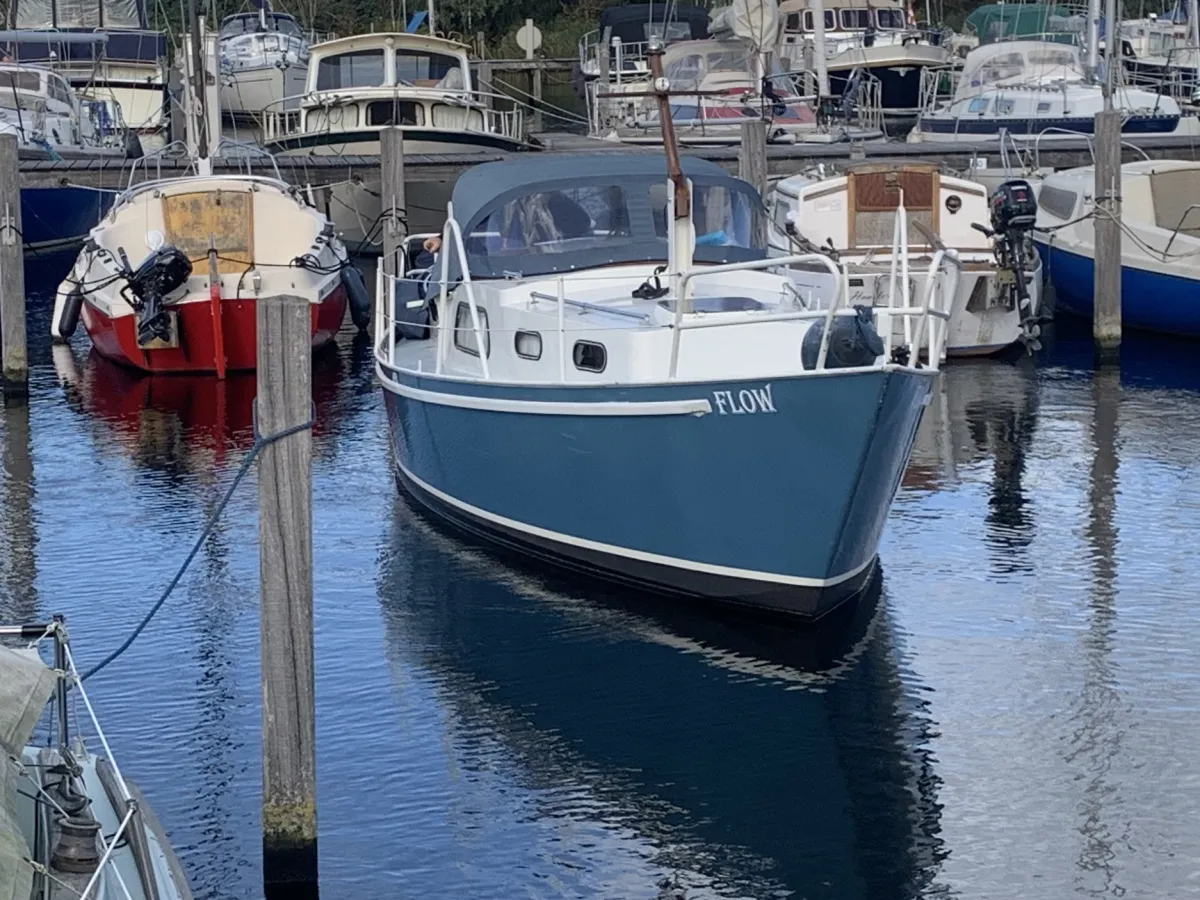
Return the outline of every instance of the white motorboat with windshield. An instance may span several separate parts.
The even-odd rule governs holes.
[[[467,154],[530,149],[522,108],[505,111],[490,108],[487,95],[475,87],[465,44],[417,34],[379,33],[337,39],[311,47],[306,94],[298,99],[296,112],[286,110],[290,100],[271,105],[266,111],[264,147],[278,157],[379,155],[381,128],[401,128],[406,154]],[[349,247],[377,250],[381,242],[381,184],[377,179],[334,186],[328,211]],[[438,228],[450,191],[446,184],[415,182],[406,187],[409,230]]]
[[[939,249],[951,248],[961,265],[951,306],[944,350],[948,356],[990,355],[1037,334],[1042,278],[1040,259],[1029,239],[1029,232],[989,234],[992,218],[987,191],[975,182],[942,174],[934,163],[869,163],[851,165],[841,174],[826,174],[822,168],[778,181],[769,197],[771,253],[782,256],[803,251],[827,252],[848,270],[850,303],[879,308],[896,304],[897,277],[902,306],[925,291],[929,263]],[[809,291],[815,273],[798,268],[792,273],[802,293]],[[910,324],[898,319],[893,326],[897,341]],[[1017,278],[1024,279],[1025,292],[1016,290]]]
[[[222,111],[234,117],[256,117],[273,104],[279,104],[284,111],[298,107],[298,97],[305,91],[309,56],[309,42],[295,18],[288,14],[271,11],[268,3],[255,12],[241,13],[226,17],[221,23],[219,34],[221,92],[220,99]]]
[[[1094,115],[1104,108],[1103,88],[1086,70],[1079,47],[1065,42],[1021,39],[983,45],[967,54],[952,101],[925,109],[907,140],[980,143],[1001,139],[1002,135],[1021,140],[1051,140],[1094,133]],[[1112,104],[1123,113],[1122,133],[1128,136],[1160,134],[1200,135],[1200,120],[1183,114],[1173,98],[1137,87],[1117,86]]]

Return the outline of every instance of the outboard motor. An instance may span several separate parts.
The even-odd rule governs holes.
[[[1030,236],[1036,221],[1037,203],[1031,186],[1025,180],[1011,180],[1002,183],[994,190],[989,201],[991,229],[975,223],[971,226],[996,240],[996,252],[999,265],[1012,272],[1014,279],[1010,289],[1014,301],[1022,312],[1022,337],[1027,343],[1037,339],[1040,334],[1040,327],[1033,313],[1024,270],[1025,261],[1032,248]]]
[[[825,367],[829,369],[871,366],[884,351],[884,344],[875,327],[872,308],[862,305],[854,305],[856,316],[836,316],[831,324]],[[821,319],[811,324],[803,339],[801,349],[801,360],[804,369],[816,369],[826,321]]]
[[[155,338],[165,341],[171,340],[169,320],[163,307],[163,298],[185,283],[192,272],[192,262],[183,252],[172,246],[163,246],[149,254],[136,271],[132,270],[123,248],[118,251],[126,270],[125,277],[128,284],[121,292],[137,312],[139,344],[145,344]]]

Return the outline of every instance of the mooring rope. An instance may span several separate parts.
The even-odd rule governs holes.
[[[258,431],[257,408],[257,397],[252,404],[252,425],[254,436],[254,443],[243,460],[228,488],[182,564],[159,598],[123,643],[99,663],[91,668],[80,677],[80,681],[85,681],[109,665],[125,652],[148,625],[177,586],[205,541],[211,533],[241,481],[260,452],[269,445],[287,437],[312,428],[315,422],[315,403],[308,421],[282,430],[274,434],[263,437]]]

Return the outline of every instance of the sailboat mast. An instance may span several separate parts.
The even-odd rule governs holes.
[[[201,41],[197,0],[188,0],[188,25],[191,38],[191,59],[192,75],[189,86],[194,98],[195,119],[197,140],[197,152],[200,159],[208,158],[209,135],[207,133],[207,119],[205,105],[206,71],[204,64],[204,50]]]
[[[661,42],[654,38],[647,47],[646,54],[653,80],[653,87],[657,97],[658,109],[669,178],[674,185],[674,217],[677,221],[690,222],[691,204],[687,180],[682,173],[677,143],[670,106],[669,85],[664,77],[662,64],[663,46]]]
[[[1089,0],[1087,18],[1087,72],[1089,81],[1094,83],[1098,80],[1099,68],[1099,23],[1101,15],[1101,0]]]

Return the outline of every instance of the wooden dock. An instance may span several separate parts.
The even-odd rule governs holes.
[[[935,143],[910,143],[898,141],[874,144],[772,144],[767,147],[767,177],[794,175],[810,165],[825,163],[837,167],[856,160],[921,160],[943,164],[961,172],[980,159],[993,169],[1002,166],[997,144]],[[276,158],[273,166],[269,157],[232,157],[214,160],[214,172],[227,174],[239,172],[279,176],[291,184],[317,187],[354,180],[377,184],[381,177],[379,156],[294,156]],[[20,162],[21,185],[35,187],[78,186],[119,191],[127,185],[133,161],[117,159],[78,159],[70,160],[24,160]],[[455,154],[405,154],[405,183],[453,182],[466,169],[483,162],[505,158],[506,154],[486,152]],[[1200,141],[1190,137],[1149,136],[1124,140],[1124,161],[1143,157],[1200,160]],[[544,133],[536,135],[543,152],[558,155],[603,152],[661,153],[661,148],[632,146],[565,133]],[[1039,164],[1057,169],[1092,164],[1091,141],[1083,137],[1059,139],[1043,144],[1038,155]],[[137,161],[140,181],[144,172],[148,178],[177,178],[191,172],[186,160]],[[736,173],[740,146],[736,145],[687,149],[683,152],[711,160]]]

